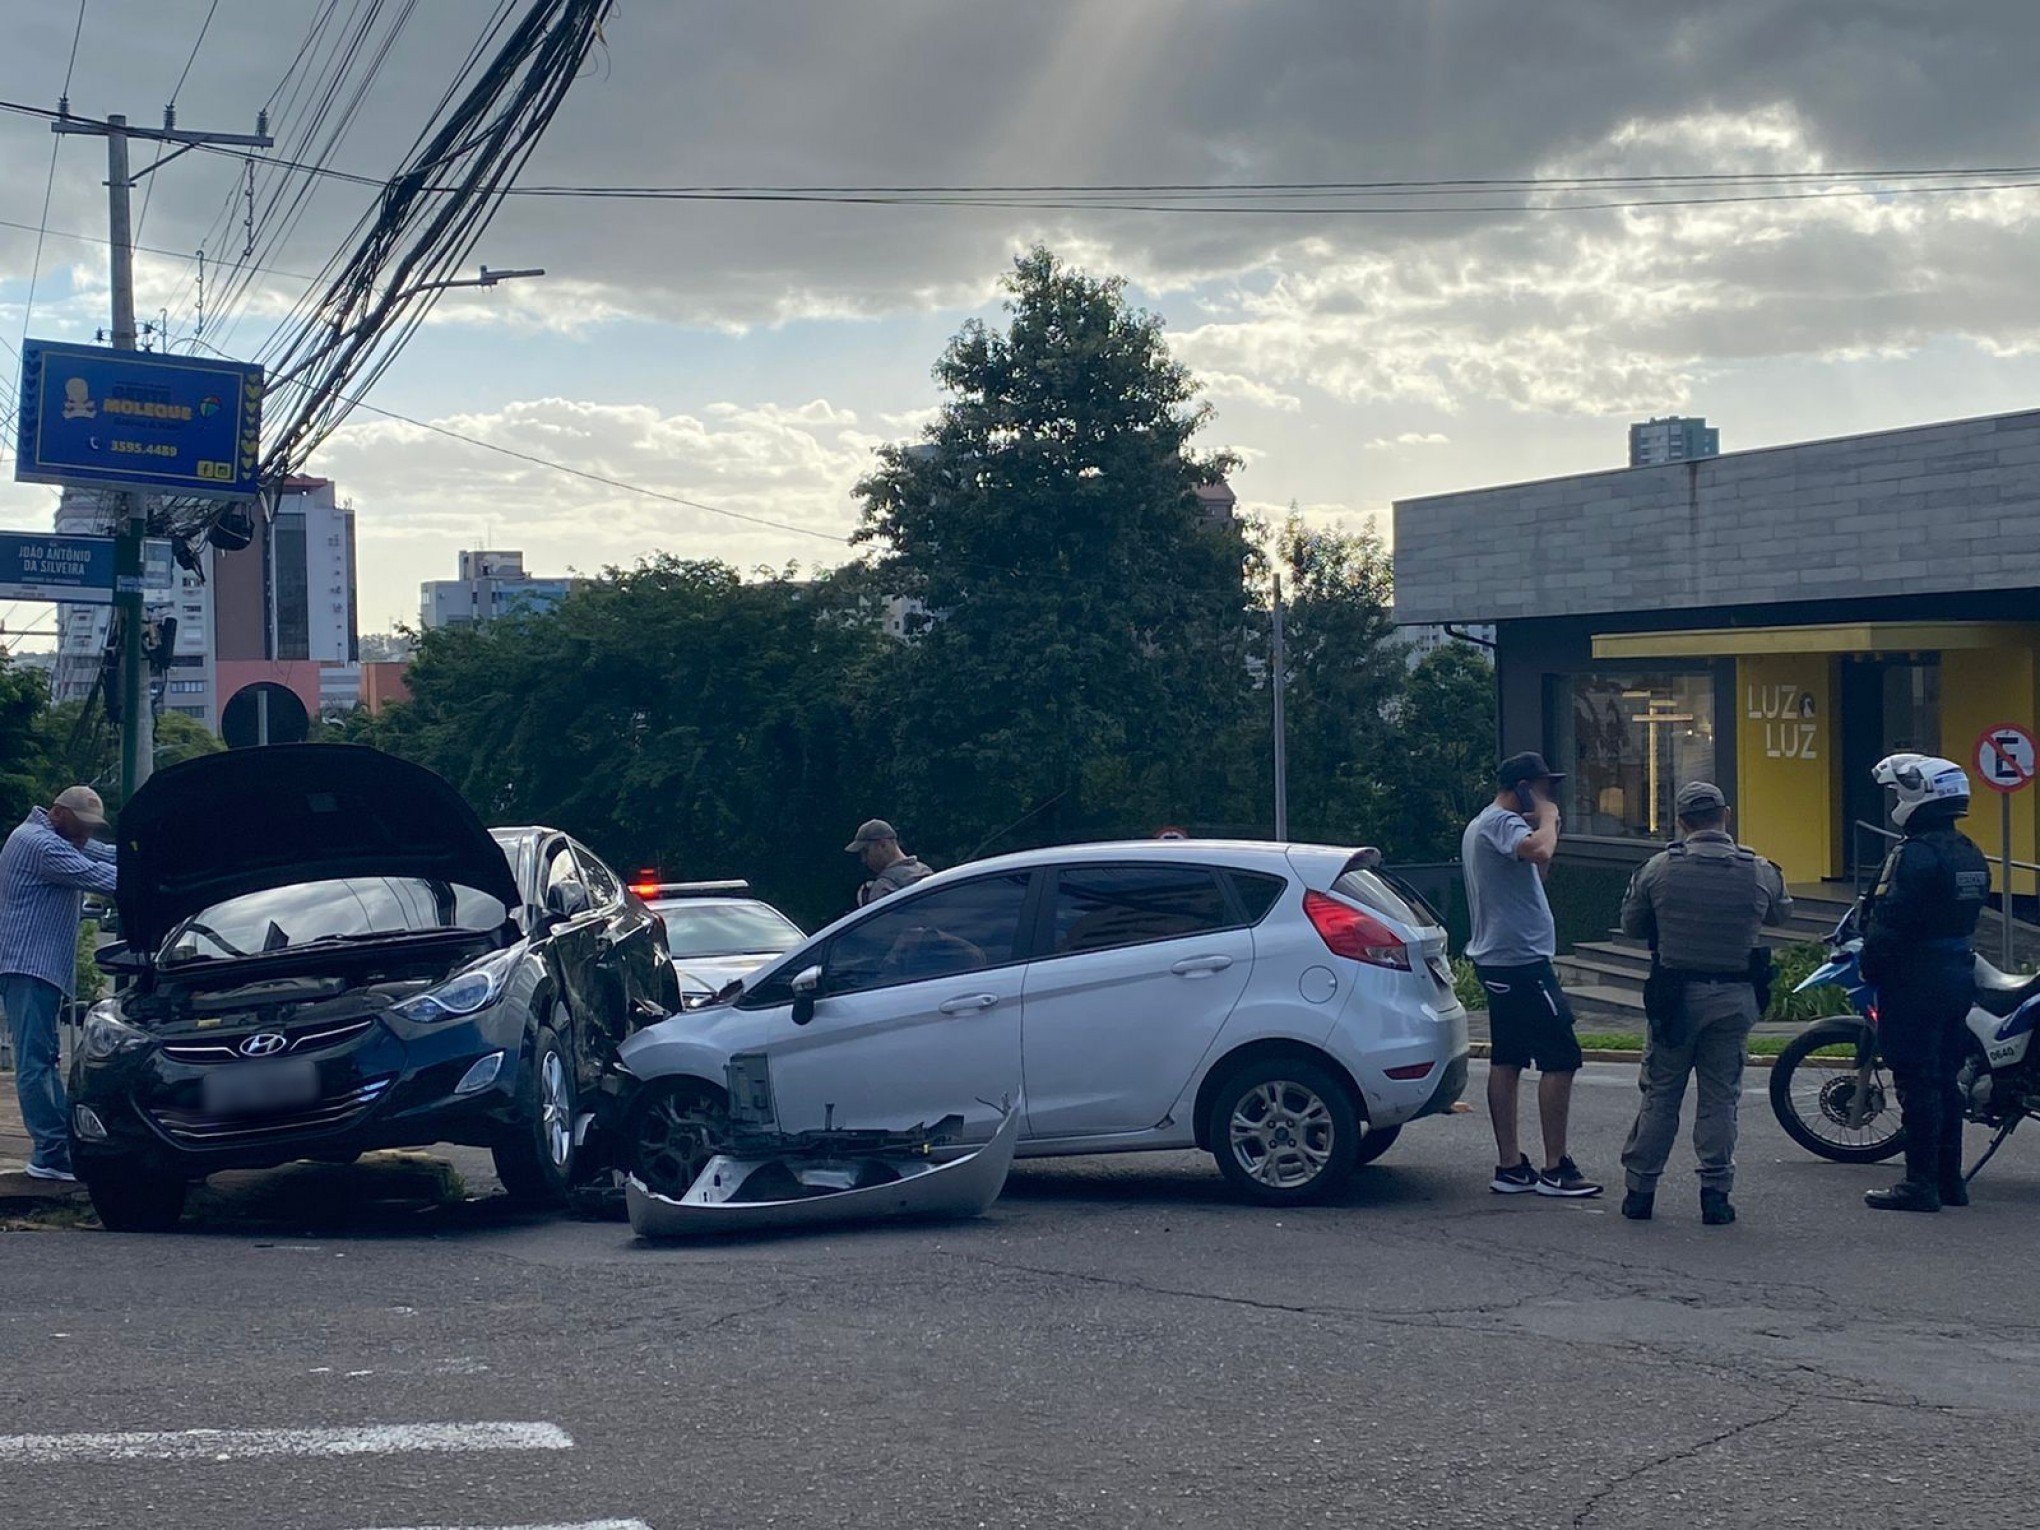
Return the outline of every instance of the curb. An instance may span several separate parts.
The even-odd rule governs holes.
[[[1643,1053],[1640,1045],[1636,1050],[1584,1049],[1581,1056],[1587,1061],[1640,1063]],[[1491,1042],[1474,1040],[1469,1042],[1469,1054],[1471,1058],[1484,1060],[1490,1058]],[[1748,1054],[1745,1059],[1746,1066],[1768,1069],[1774,1066],[1777,1059],[1772,1055]]]
[[[0,1206],[49,1205],[75,1204],[83,1201],[87,1194],[83,1185],[78,1183],[65,1184],[36,1179],[21,1171],[0,1169]]]

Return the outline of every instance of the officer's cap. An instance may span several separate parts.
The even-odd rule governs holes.
[[[1722,809],[1727,806],[1727,799],[1719,787],[1707,781],[1694,781],[1686,784],[1678,792],[1675,801],[1675,812],[1683,820]]]

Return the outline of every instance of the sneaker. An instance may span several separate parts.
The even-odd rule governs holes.
[[[1647,1221],[1652,1219],[1654,1210],[1654,1194],[1650,1192],[1627,1191],[1621,1205],[1621,1215],[1628,1220]]]
[[[67,1168],[50,1167],[30,1162],[24,1168],[28,1177],[39,1180],[60,1183],[77,1183],[76,1175]]]
[[[1555,1170],[1541,1172],[1536,1176],[1535,1191],[1541,1195],[1568,1198],[1585,1198],[1601,1195],[1604,1187],[1585,1178],[1569,1155],[1563,1157]]]
[[[1514,1167],[1497,1167],[1490,1186],[1493,1192],[1503,1194],[1517,1194],[1533,1192],[1539,1188],[1539,1175],[1526,1156],[1522,1156]]]

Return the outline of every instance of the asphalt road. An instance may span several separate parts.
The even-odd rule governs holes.
[[[488,1201],[430,1205],[431,1167],[244,1177],[207,1198],[201,1228],[165,1238],[57,1231],[0,1234],[0,1526],[341,1530],[397,1526],[1315,1526],[1894,1526],[2010,1524],[2031,1514],[2040,1342],[2032,1252],[2040,1219],[2040,1130],[2013,1142],[1977,1183],[1974,1207],[1933,1217],[1875,1217],[1858,1200],[1891,1172],[1819,1164],[1789,1146],[1755,1093],[1747,1099],[1739,1224],[1703,1229],[1688,1165],[1676,1159],[1653,1224],[1624,1223],[1613,1203],[1492,1197],[1484,1187],[1492,1150],[1480,1115],[1421,1123],[1337,1205],[1276,1215],[1230,1204],[1208,1160],[1187,1156],[1021,1165],[992,1214],[977,1223],[692,1247],[641,1247],[623,1226],[521,1218]],[[1578,1157],[1609,1176],[1633,1101],[1628,1068],[1590,1064],[1575,1112]]]

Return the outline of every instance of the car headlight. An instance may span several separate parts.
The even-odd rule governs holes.
[[[84,1026],[81,1044],[86,1060],[92,1062],[104,1062],[124,1052],[148,1045],[151,1039],[147,1034],[119,1018],[116,1005],[109,1000],[94,1006],[88,1013]]]
[[[429,1023],[471,1015],[494,1003],[500,997],[512,967],[512,961],[507,955],[490,959],[456,975],[434,988],[393,1005],[389,1013],[414,1022]]]

